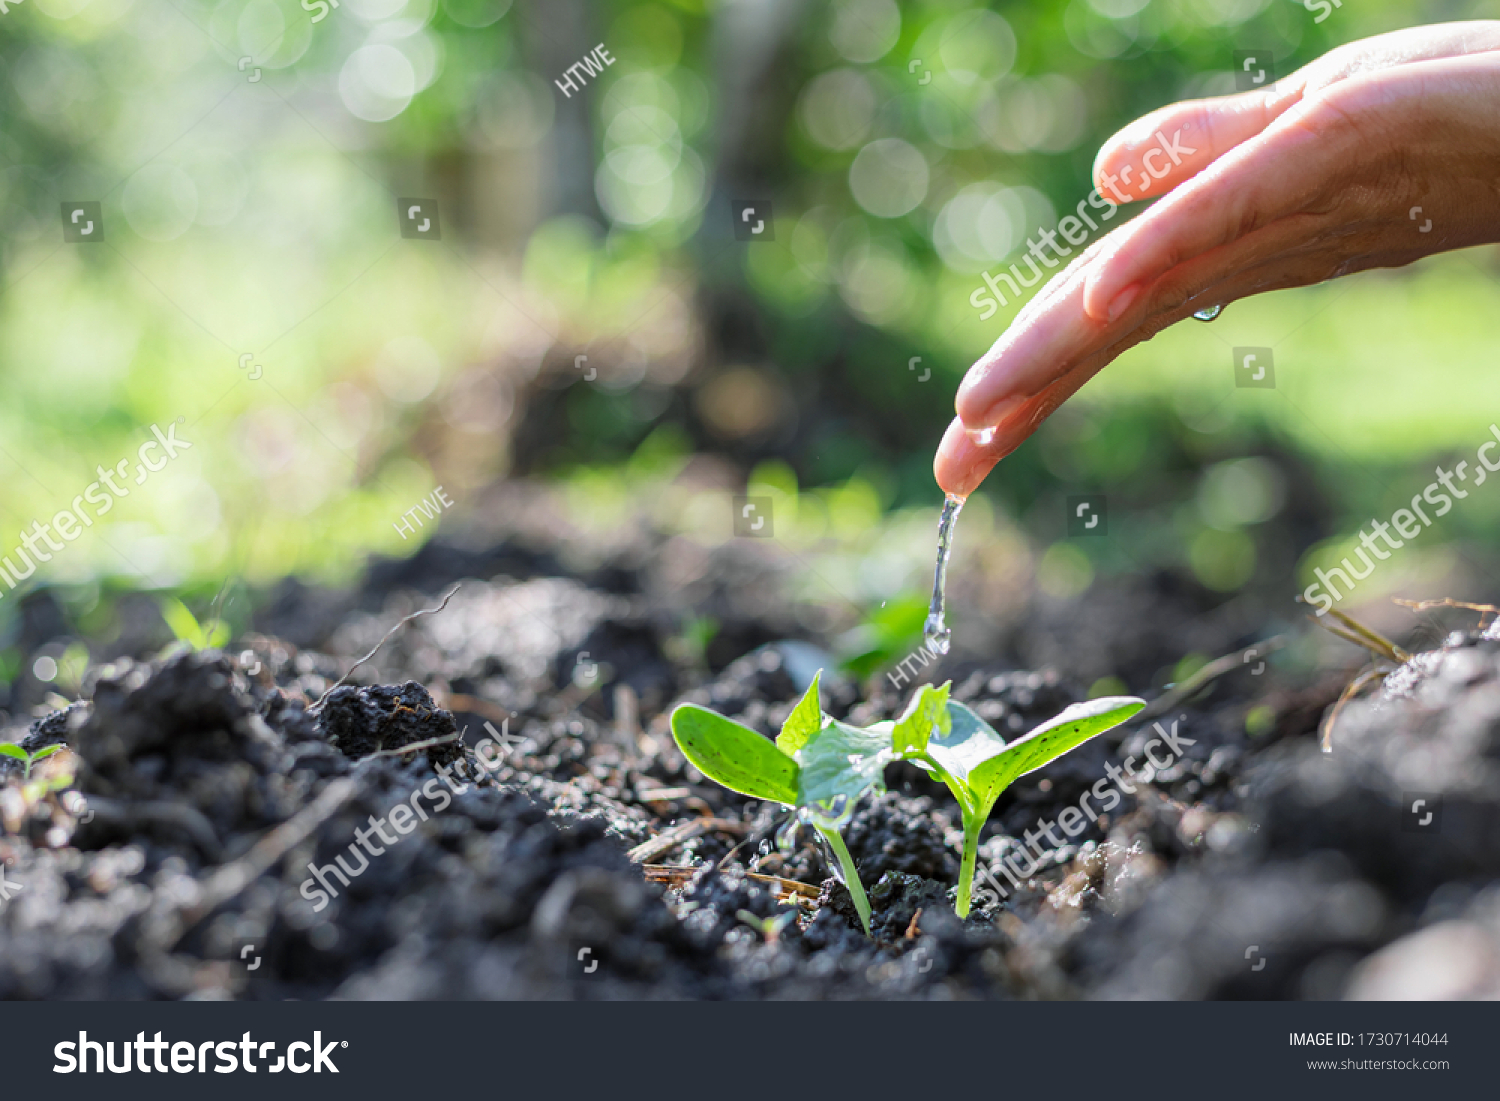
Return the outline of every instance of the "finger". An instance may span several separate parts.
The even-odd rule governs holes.
[[[1321,216],[1300,214],[1271,225],[1171,270],[1112,324],[1101,325],[1086,316],[1082,308],[1083,289],[1089,273],[1085,268],[1074,274],[1070,282],[1021,328],[1012,328],[970,371],[961,384],[955,407],[967,429],[978,430],[997,425],[1091,356],[1108,351],[1108,360],[1196,310],[1234,301],[1236,274],[1252,271],[1260,285],[1273,278],[1264,269],[1284,268],[1289,281],[1281,285],[1307,285],[1348,271],[1353,258],[1377,250],[1382,227],[1373,224],[1354,232],[1331,234]]]
[[[991,430],[984,433],[971,432],[958,417],[951,422],[939,446],[934,462],[934,475],[945,493],[967,496],[975,490],[997,463],[1033,434],[1041,423],[1102,367],[1101,363],[1089,370],[1071,372],[1056,380],[1039,394],[1019,404]]]
[[[1272,254],[1259,263],[1247,264],[1241,259],[1230,265],[1226,277],[1200,289],[1197,295],[1134,326],[1113,342],[1094,348],[1061,370],[1041,392],[1018,403],[989,432],[975,433],[956,418],[945,433],[934,462],[934,472],[943,491],[966,496],[975,490],[998,462],[1027,440],[1048,416],[1119,355],[1190,315],[1203,301],[1230,303],[1258,294],[1321,282],[1335,274],[1368,268],[1379,262],[1373,257],[1350,261],[1340,245],[1324,243],[1315,246],[1305,245],[1294,262],[1283,249],[1272,246]]]
[[[1160,196],[1195,175],[1225,153],[1258,134],[1308,94],[1356,75],[1418,62],[1500,50],[1500,21],[1468,21],[1397,31],[1352,43],[1334,50],[1268,87],[1223,97],[1174,103],[1145,115],[1106,140],[1095,159],[1092,179],[1101,196],[1121,204]]]
[[[1337,186],[1347,168],[1357,164],[1358,135],[1347,125],[1305,125],[1303,112],[1286,113],[1259,136],[1235,148],[1112,235],[1110,251],[1100,256],[1089,274],[1083,304],[1086,314],[1098,321],[1117,320],[1155,280],[1178,265],[1297,212]]]
[[[960,421],[971,431],[992,427],[1049,386],[1066,364],[1084,354],[1091,345],[1102,346],[1112,328],[1087,317],[1082,305],[1088,266],[1055,278],[1045,301],[1032,304],[967,372],[954,399]]]
[[[1023,411],[1002,421],[992,434],[986,434],[984,452],[992,457],[991,465],[1023,444],[1050,414],[1106,366],[1128,350],[1187,317],[1206,300],[1227,304],[1259,294],[1318,283],[1334,276],[1377,266],[1382,260],[1372,256],[1350,260],[1342,248],[1329,243],[1306,247],[1293,259],[1280,249],[1260,263],[1247,265],[1241,262],[1231,265],[1227,277],[1201,290],[1195,299],[1166,308],[1126,332],[1122,338],[1092,352],[1068,366],[1042,394],[1024,404]]]
[[[934,461],[934,473],[936,481],[944,493],[966,497],[979,485],[1003,455],[976,442],[959,419],[955,418],[949,425],[937,450]]]
[[[1100,195],[1120,204],[1156,197],[1190,179],[1224,154],[1258,134],[1301,97],[1299,90],[1255,91],[1215,99],[1180,102],[1150,113],[1114,135],[1101,148],[1094,164],[1093,179]]]
[[[1150,280],[1176,264],[1279,217],[1319,196],[1360,193],[1369,183],[1358,176],[1360,164],[1369,165],[1367,144],[1380,138],[1381,123],[1399,115],[1388,103],[1422,99],[1434,77],[1490,69],[1480,55],[1493,56],[1500,43],[1500,22],[1470,28],[1442,27],[1423,34],[1385,36],[1339,49],[1299,70],[1262,99],[1260,107],[1267,122],[1263,129],[1207,159],[1208,153],[1252,128],[1250,122],[1227,123],[1226,138],[1184,158],[1176,129],[1144,128],[1154,115],[1127,129],[1132,149],[1162,170],[1172,150],[1184,162],[1147,191],[1159,194],[1169,182],[1175,189],[1152,209],[1111,235],[1112,255],[1103,259],[1091,277],[1084,305],[1090,316],[1103,321],[1125,309]],[[1201,104],[1185,104],[1156,113],[1165,121],[1183,118],[1189,125]],[[1215,110],[1207,107],[1199,119],[1206,143]],[[1254,114],[1254,98],[1230,97],[1230,102],[1250,103]]]

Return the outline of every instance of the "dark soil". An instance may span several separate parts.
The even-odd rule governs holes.
[[[1500,960],[1500,730],[1500,643],[1475,631],[1456,634],[1341,715],[1331,756],[1319,751],[1315,727],[1351,669],[1306,684],[1237,669],[1159,718],[1193,743],[1164,771],[1144,763],[1152,722],[1133,722],[1017,783],[998,803],[981,852],[1007,896],[991,891],[966,922],[953,913],[959,822],[947,792],[905,765],[888,770],[889,792],[862,805],[845,834],[875,908],[873,939],[861,934],[849,900],[806,835],[788,856],[769,844],[784,815],[703,780],[671,742],[666,715],[681,700],[705,703],[771,736],[822,659],[780,589],[792,566],[734,544],[709,553],[641,533],[633,544],[571,567],[562,545],[509,537],[479,551],[435,543],[407,562],[375,564],[362,590],[338,594],[285,585],[232,654],[179,652],[141,662],[163,640],[128,631],[86,676],[82,702],[6,732],[30,751],[63,741],[70,749],[36,765],[33,781],[75,773],[77,795],[22,788],[20,763],[0,757],[0,859],[16,893],[0,909],[0,998],[1294,998],[1389,993],[1393,975],[1422,975],[1413,997],[1497,993],[1500,978],[1451,946],[1487,942]],[[998,658],[959,654],[929,669],[999,730],[1022,732],[1076,699],[1101,670],[1149,685],[1177,636],[1203,652],[1229,653],[1261,636],[1164,580],[1095,584],[1087,614],[1041,605],[999,626]],[[305,889],[310,870],[348,857],[357,831],[438,778],[437,765],[452,773],[452,802],[389,845],[318,913]],[[998,862],[1130,757],[1141,780],[1097,826],[1046,851],[1015,888]],[[825,674],[825,708],[863,723],[892,715],[905,701],[881,678],[864,687]],[[311,705],[401,617],[431,604],[458,579],[465,583],[444,612],[415,620],[315,713]],[[45,595],[31,598],[29,653],[61,640]],[[470,752],[489,726],[508,736],[503,766],[487,774]],[[683,623],[692,615],[713,615],[720,630],[706,653],[684,648]],[[650,874],[628,852],[696,819],[708,828],[645,855]],[[1435,829],[1407,813],[1415,792],[1442,811]],[[780,900],[776,876],[807,887],[799,902]],[[1251,738],[1246,713],[1269,707]],[[17,685],[12,709],[41,690]],[[1052,667],[1022,667],[1047,652]]]

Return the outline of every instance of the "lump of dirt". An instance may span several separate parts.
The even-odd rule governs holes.
[[[453,742],[428,748],[428,759],[435,764],[449,764],[463,757],[458,743],[456,723],[451,713],[438,707],[426,689],[414,680],[400,686],[380,685],[363,687],[343,686],[330,693],[321,711],[319,722],[324,736],[349,758],[360,759],[374,753],[444,738],[453,738]]]
[[[72,748],[87,765],[81,772],[79,786],[85,792],[106,796],[127,795],[149,798],[164,786],[172,789],[189,772],[207,762],[218,764],[248,763],[261,775],[275,770],[281,743],[253,715],[242,694],[236,691],[234,671],[225,657],[214,651],[180,653],[159,666],[125,661],[95,686],[88,718],[77,726]]]

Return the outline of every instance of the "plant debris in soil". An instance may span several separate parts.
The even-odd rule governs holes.
[[[679,630],[647,571],[513,577],[498,570],[467,580],[442,613],[412,620],[363,671],[373,682],[329,689],[351,658],[476,560],[452,553],[412,587],[391,584],[379,606],[345,616],[323,650],[264,632],[234,655],[176,650],[150,661],[122,657],[90,669],[80,700],[7,734],[29,752],[65,743],[22,783],[22,763],[0,756],[0,861],[16,892],[0,908],[0,998],[504,998],[1283,998],[1500,996],[1500,694],[1500,639],[1468,630],[1411,659],[1342,713],[1333,754],[1319,751],[1316,725],[1342,684],[1291,685],[1230,675],[1159,719],[1182,735],[1182,755],[1147,764],[1154,725],[1135,720],[1018,782],[998,804],[980,845],[992,887],[964,922],[953,911],[960,827],[943,792],[914,767],[892,767],[890,792],[862,803],[844,832],[873,906],[872,937],[863,936],[849,898],[807,836],[787,854],[773,844],[785,810],[733,794],[696,773],[671,741],[666,716],[678,701],[699,702],[771,736],[806,686],[816,654],[736,595],[720,611],[726,635],[743,639],[742,655],[715,672],[675,648]],[[1022,732],[1084,696],[1055,671],[981,663],[957,653],[931,674],[954,678],[953,694],[1001,731]],[[437,781],[452,798],[375,853],[317,910],[305,889],[313,870],[351,859],[357,835]],[[1111,762],[1133,763],[1117,804],[1077,837],[1043,829],[1099,783]],[[825,683],[824,709],[862,725],[897,715],[905,699],[878,682],[866,699],[838,679]],[[1133,616],[1101,617],[1097,647],[1128,653]],[[1441,810],[1440,830],[1418,825],[1409,811],[1413,791]],[[1252,739],[1244,718],[1251,704],[1269,708],[1272,720]],[[488,735],[501,754],[485,767],[472,748]],[[1251,640],[1224,636],[1221,653]]]

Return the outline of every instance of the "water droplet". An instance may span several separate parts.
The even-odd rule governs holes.
[[[758,854],[763,857],[771,854],[771,843],[769,839],[763,839],[758,846]]]
[[[844,873],[842,863],[834,852],[831,845],[822,834],[818,834],[818,842],[824,864],[836,880],[847,887],[847,880]]]
[[[933,653],[944,655],[949,652],[951,641],[951,631],[945,623],[945,599],[946,574],[953,541],[953,533],[958,514],[964,504],[964,498],[948,494],[939,520],[938,547],[933,590],[929,613],[924,626],[924,635],[927,647]]]
[[[1194,312],[1193,317],[1198,320],[1205,322],[1211,322],[1219,316],[1223,309],[1223,304],[1217,304],[1210,307]]]
[[[802,815],[800,811],[787,819],[776,831],[775,840],[777,850],[784,856],[789,857],[796,851],[796,835],[799,827],[802,823]]]
[[[839,793],[830,800],[818,803],[810,808],[813,824],[823,828],[839,829],[849,821],[853,812],[853,805],[848,795]]]

